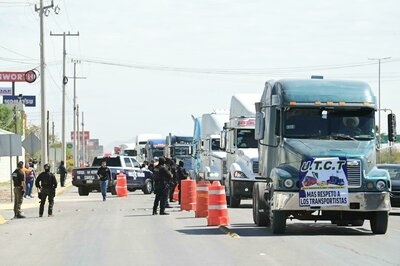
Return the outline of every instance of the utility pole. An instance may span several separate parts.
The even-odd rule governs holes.
[[[81,123],[82,127],[82,158],[84,165],[86,161],[85,158],[85,147],[86,143],[84,127],[84,112],[82,112],[82,125]]]
[[[76,131],[77,135],[76,135],[77,137],[77,162],[79,165],[80,157],[80,139],[79,122],[79,104],[77,104],[77,108],[76,112],[77,118],[77,133]]]
[[[66,105],[65,101],[66,97],[66,85],[68,81],[67,77],[66,76],[66,45],[66,37],[75,36],[79,36],[79,32],[75,33],[72,33],[72,35],[69,31],[68,33],[64,32],[61,34],[54,34],[50,31],[50,36],[62,36],[63,38],[63,68],[62,89],[62,138],[61,143],[62,141],[61,154],[61,160],[65,162],[66,162],[66,135],[65,137],[66,131],[65,121],[66,115]]]
[[[379,148],[380,150],[381,146],[381,104],[381,91],[380,87],[381,81],[381,61],[391,59],[391,57],[384,57],[382,58],[368,58],[368,60],[371,60],[378,61],[378,103],[378,138]],[[380,164],[382,160],[381,157],[381,151],[379,150],[379,162]]]
[[[77,162],[78,162],[77,158],[78,154],[78,146],[77,148],[78,143],[77,140],[78,136],[76,128],[77,124],[76,118],[77,116],[77,107],[76,84],[76,80],[79,79],[85,79],[85,77],[77,77],[76,74],[76,64],[80,64],[80,60],[76,60],[72,59],[71,61],[74,65],[74,76],[72,77],[74,80],[74,87],[73,106],[73,139],[74,137],[73,142],[74,148],[73,146],[74,152],[73,150],[74,162],[74,166],[77,167]]]
[[[46,141],[47,143],[46,142],[47,146],[46,144],[47,148],[47,158],[49,158],[49,145],[50,147],[49,142],[50,144],[49,137],[49,110],[47,110],[47,116],[46,127],[47,131],[46,133],[47,137]],[[48,161],[45,162],[48,163]]]
[[[46,6],[43,5],[43,0],[40,0],[40,4],[39,9],[35,4],[35,12],[39,12],[40,22],[40,58],[41,92],[41,164],[43,165],[47,162],[48,158],[47,149],[47,141],[46,118],[46,110],[47,112],[46,104],[46,100],[45,77],[45,66],[44,33],[44,15],[48,15],[48,9],[54,7],[53,0],[50,5]]]

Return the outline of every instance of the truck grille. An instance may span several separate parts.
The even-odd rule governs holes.
[[[357,188],[361,186],[361,161],[352,159],[348,159],[350,160],[347,160],[347,168],[348,182],[348,186],[351,188]]]
[[[258,173],[259,171],[259,162],[257,161],[253,161],[252,167],[253,169],[253,173]]]

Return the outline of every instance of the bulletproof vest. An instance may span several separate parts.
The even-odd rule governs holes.
[[[157,166],[155,168],[154,166],[153,173],[153,177],[155,182],[157,182],[161,181],[160,173],[159,172],[160,168],[161,167]]]
[[[41,183],[41,187],[44,188],[54,188],[54,184],[52,183],[54,183],[53,174],[49,173],[50,172],[46,172],[42,174]]]

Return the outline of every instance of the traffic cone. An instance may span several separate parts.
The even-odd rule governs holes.
[[[219,181],[214,181],[210,187],[208,193],[209,197],[208,216],[208,226],[229,225],[229,219],[225,191],[225,187],[221,185]]]
[[[127,184],[126,175],[122,173],[119,173],[117,176],[116,188],[117,196],[120,197],[127,197],[128,195]]]
[[[209,196],[209,187],[211,186],[210,182],[206,182],[200,181],[197,185],[197,193],[196,210],[195,217],[197,218],[202,217],[206,217],[208,216]]]
[[[196,210],[196,181],[194,180],[190,180],[189,178],[181,181],[181,210],[191,211],[192,210]]]
[[[173,195],[173,199],[174,201],[178,201],[179,199],[179,190],[178,185],[176,185]]]

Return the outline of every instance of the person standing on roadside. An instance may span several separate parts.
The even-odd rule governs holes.
[[[43,216],[45,201],[46,203],[46,198],[48,198],[49,205],[48,210],[48,216],[52,218],[53,214],[54,199],[57,186],[57,182],[56,178],[54,174],[50,172],[50,165],[45,163],[44,168],[44,172],[40,173],[36,180],[35,185],[37,188],[41,196],[40,197],[39,217]]]
[[[65,182],[67,174],[67,171],[64,165],[64,161],[61,161],[59,167],[58,166],[58,171],[60,175],[60,183],[61,187],[64,187],[65,186]]]
[[[153,206],[153,215],[156,215],[158,206],[160,203],[160,215],[168,215],[170,214],[165,212],[167,197],[168,190],[169,180],[171,180],[172,176],[171,172],[166,168],[165,164],[165,160],[163,157],[159,158],[155,157],[154,160],[154,164],[155,166],[153,170],[153,174],[155,182],[155,193],[156,195]]]
[[[185,180],[188,176],[188,175],[184,167],[184,162],[180,160],[176,171],[178,183],[179,195],[178,194],[179,200],[179,204],[181,204],[181,184],[182,180]]]
[[[98,171],[97,174],[100,180],[100,186],[103,199],[103,201],[106,201],[106,196],[108,185],[108,183],[111,179],[111,172],[109,168],[107,166],[106,161],[102,161],[101,166]]]
[[[21,208],[23,200],[23,196],[25,191],[25,174],[23,171],[24,164],[21,160],[17,165],[17,169],[12,173],[12,176],[14,188],[14,218],[24,218],[26,217],[21,214]]]
[[[25,177],[26,189],[24,197],[25,198],[30,197],[28,198],[33,198],[32,194],[32,190],[34,185],[34,181],[36,177],[36,173],[33,167],[32,168],[29,162],[25,163],[25,166],[23,171],[25,172]]]

